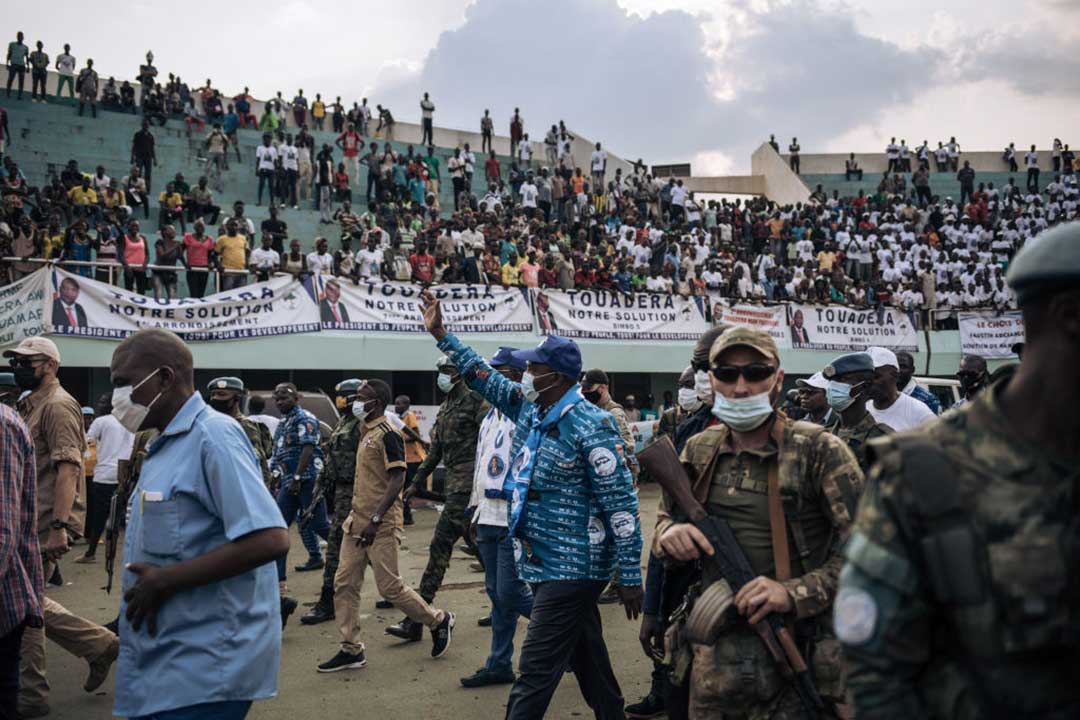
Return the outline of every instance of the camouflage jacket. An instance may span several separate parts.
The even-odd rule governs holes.
[[[273,442],[268,428],[263,424],[250,419],[245,416],[239,416],[237,419],[252,446],[259,463],[264,482],[269,489],[272,479],[269,467],[269,460],[273,454]]]
[[[831,608],[843,560],[841,549],[850,532],[864,477],[854,457],[845,444],[816,424],[790,420],[777,413],[772,432],[778,451],[780,493],[788,521],[793,577],[783,582],[791,597],[796,617],[800,619],[819,616]],[[680,458],[690,477],[693,494],[703,505],[707,505],[714,474],[713,456],[717,451],[730,454],[729,428],[722,423],[705,429],[688,440]],[[658,539],[675,521],[672,517],[672,501],[666,492],[662,495],[652,549],[659,558],[666,558]],[[757,537],[768,537],[770,524],[767,512],[763,512],[759,520],[761,530]],[[751,493],[764,492],[763,488],[731,488],[729,492]],[[816,544],[807,541],[806,537],[819,537],[823,540]]]
[[[826,428],[846,442],[857,460],[864,473],[869,473],[869,468],[867,453],[867,442],[880,437],[885,437],[895,432],[891,427],[885,424],[876,422],[871,414],[867,412],[861,421],[852,427],[845,427],[839,421]]]
[[[849,545],[835,609],[836,634],[845,645],[858,716],[878,718],[1059,718],[1080,716],[1080,584],[1076,570],[1080,565],[1080,477],[1076,467],[1019,438],[1000,408],[998,397],[1007,380],[985,389],[970,403],[913,432],[871,442],[871,454],[877,457]]]
[[[356,474],[356,457],[362,425],[351,413],[342,417],[330,435],[326,451],[326,460],[317,482],[330,497],[338,486],[353,486]]]
[[[459,382],[453,387],[437,413],[432,442],[427,457],[418,468],[412,483],[417,486],[423,485],[441,461],[446,469],[446,494],[471,493],[475,464],[476,449],[480,425],[491,407],[479,393],[469,389],[465,382]]]
[[[624,457],[632,474],[636,479],[638,472],[638,465],[635,453],[635,443],[632,431],[624,409],[621,404],[614,401],[609,394],[608,401],[599,407],[610,414],[615,418],[618,431],[625,444]]]

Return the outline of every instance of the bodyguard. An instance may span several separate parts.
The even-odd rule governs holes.
[[[820,373],[827,383],[825,391],[826,400],[840,420],[828,429],[847,443],[864,473],[870,470],[866,451],[868,442],[876,438],[888,436],[894,432],[888,425],[876,422],[865,406],[875,377],[874,361],[868,353],[849,353],[835,359]]]
[[[507,379],[444,327],[439,301],[428,291],[421,296],[426,327],[466,381],[516,424],[511,453],[513,458],[502,496],[510,501],[508,530],[514,537],[519,576],[534,587],[534,602],[528,629],[519,660],[519,676],[510,693],[506,716],[514,720],[542,717],[567,667],[573,670],[587,702],[598,718],[623,718],[623,698],[604,643],[597,600],[617,566],[620,573],[620,593],[628,618],[635,619],[641,610],[641,536],[636,495],[623,455],[626,450],[612,417],[584,400],[577,381],[581,371],[581,355],[574,341],[550,335],[536,348],[514,354],[529,364],[520,384]]]
[[[240,408],[246,389],[242,380],[237,377],[229,376],[212,379],[208,386],[209,400],[208,404],[211,408],[231,417],[239,423],[254,451],[266,486],[270,488],[271,478],[269,461],[273,454],[273,442],[267,427],[241,414]]]

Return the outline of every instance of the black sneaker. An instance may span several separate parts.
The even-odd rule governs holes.
[[[474,674],[460,679],[462,687],[471,688],[502,684],[511,684],[516,680],[513,670],[497,671],[492,671],[486,668],[482,668]]]
[[[308,561],[304,564],[295,566],[294,569],[297,572],[304,572],[320,570],[324,568],[325,564],[321,557],[309,557]]]
[[[478,557],[478,552],[475,547],[466,544],[462,544],[457,547],[463,553],[472,557]]]
[[[477,623],[479,627],[492,627],[492,619],[490,613],[488,616],[482,617],[478,619]]]
[[[393,603],[387,600],[383,599],[378,599],[375,604],[375,608],[382,610],[391,609],[394,607]]]
[[[298,602],[294,599],[290,597],[282,597],[280,605],[282,626],[283,630],[287,623],[289,616],[298,608]]]
[[[307,625],[313,625],[336,619],[333,605],[319,601],[308,612],[301,616],[300,623]]]
[[[341,650],[331,659],[318,665],[316,670],[321,673],[328,673],[351,669],[359,669],[365,667],[366,661],[363,651],[357,654],[351,654]]]
[[[666,715],[666,706],[663,698],[655,694],[651,693],[639,702],[626,706],[624,711],[627,718],[632,718],[640,720],[661,717]]]
[[[449,648],[452,638],[452,631],[455,624],[455,615],[449,611],[445,611],[444,615],[444,620],[437,626],[431,630],[433,644],[431,654],[432,658],[438,658],[444,655]]]
[[[423,625],[415,622],[408,618],[404,618],[400,623],[385,628],[383,633],[410,642],[417,642],[422,639]]]

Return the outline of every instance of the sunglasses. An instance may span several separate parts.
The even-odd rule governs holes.
[[[776,367],[766,363],[752,363],[745,365],[724,365],[711,368],[711,374],[720,382],[730,384],[737,382],[740,376],[752,383],[764,381],[773,375],[777,371]]]
[[[16,369],[17,367],[26,368],[35,367],[38,363],[43,362],[46,358],[39,356],[14,356],[9,359],[9,366]]]

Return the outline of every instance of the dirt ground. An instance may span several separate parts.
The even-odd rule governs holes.
[[[456,549],[435,605],[454,611],[458,619],[450,651],[442,659],[430,659],[430,634],[420,643],[406,644],[383,634],[382,628],[402,618],[396,610],[375,610],[374,583],[369,574],[362,600],[368,667],[331,674],[318,674],[314,667],[337,652],[338,634],[333,622],[308,627],[297,622],[304,606],[295,613],[284,633],[277,698],[256,703],[248,717],[257,720],[324,718],[330,720],[353,716],[439,720],[485,717],[493,720],[503,715],[510,686],[463,689],[458,680],[482,666],[490,643],[490,630],[478,627],[476,621],[491,609],[483,587],[483,575],[470,569],[473,559]],[[101,720],[111,717],[114,683],[113,675],[95,695],[82,692],[87,665],[50,642],[47,647],[52,711],[50,719]],[[651,666],[637,643],[638,623],[628,621],[620,605],[601,606],[608,649],[626,701],[635,702],[648,691]],[[77,565],[70,561],[84,550],[77,546],[62,564],[65,587],[49,589],[50,596],[77,614],[103,623],[114,617],[119,602],[116,588],[111,596],[100,589],[104,583],[103,547],[96,565]],[[404,580],[417,587],[428,558],[428,544],[437,516],[435,509],[417,511],[415,525],[408,528],[400,559]],[[572,674],[566,674],[546,715],[552,718],[592,717]],[[306,558],[295,527],[289,561],[291,594],[304,602],[315,600],[322,573],[295,573],[290,568]],[[641,494],[642,521],[647,546],[655,518],[657,489],[646,485]],[[526,621],[520,619],[515,650],[524,636]]]

